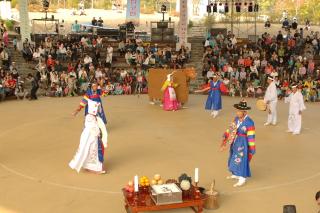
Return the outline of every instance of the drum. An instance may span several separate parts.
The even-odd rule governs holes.
[[[264,102],[265,101],[261,99],[257,101],[256,104],[257,109],[261,111],[266,111],[267,109],[267,104]]]

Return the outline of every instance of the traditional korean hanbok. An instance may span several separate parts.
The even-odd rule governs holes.
[[[222,102],[221,93],[227,92],[227,89],[223,83],[219,80],[215,81],[217,82],[211,81],[209,83],[209,88],[210,86],[208,97],[205,105],[205,109],[213,111],[212,114],[215,118],[218,114],[219,110],[223,109],[222,108]]]
[[[272,80],[272,81],[267,88],[266,92],[265,93],[264,101],[265,103],[269,102],[268,107],[270,111],[270,113],[269,114],[268,112],[267,121],[265,124],[266,126],[271,124],[275,125],[277,122],[277,108],[276,110],[277,105],[278,95],[277,88],[275,83],[271,77],[267,77]]]
[[[167,111],[175,111],[179,109],[181,105],[180,104],[177,99],[175,88],[179,85],[174,83],[170,80],[170,75],[168,75],[168,78],[163,85],[161,89],[163,92],[163,109]]]
[[[249,116],[245,114],[242,120],[238,117],[235,118],[227,130],[224,134],[223,142],[221,147],[225,147],[227,143],[230,144],[230,147],[228,163],[228,168],[232,175],[227,177],[229,179],[238,179],[238,182],[233,186],[235,187],[242,186],[246,182],[246,178],[251,177],[250,167],[249,163],[255,153],[255,128],[253,120]],[[245,111],[251,108],[247,106],[246,101],[242,101],[238,104],[235,104],[234,107],[241,111]]]
[[[288,132],[292,132],[294,134],[300,134],[302,121],[302,117],[299,113],[306,109],[303,98],[303,96],[300,91],[296,91],[295,93],[291,93],[288,97],[285,98],[285,102],[288,103],[289,103],[289,108],[288,127]]]
[[[97,89],[97,90],[95,93],[92,89],[88,89],[86,93],[83,97],[80,103],[81,108],[82,107],[85,107],[85,115],[89,114],[88,113],[88,100],[91,100],[100,103],[100,108],[98,114],[98,116],[102,119],[105,124],[107,124],[107,121],[102,104],[101,98],[100,98],[103,94],[102,90],[101,89]]]
[[[247,115],[241,123],[238,117],[235,118],[234,122],[236,126],[236,134],[233,142],[230,146],[230,154],[228,162],[228,166],[229,170],[233,175],[246,178],[251,177],[251,173],[250,169],[249,162],[255,153],[255,130],[254,123],[250,117]]]
[[[69,164],[70,167],[80,173],[81,168],[88,169],[88,170],[100,173],[106,173],[103,169],[104,155],[104,150],[107,146],[107,131],[104,123],[102,119],[98,116],[98,112],[101,107],[100,103],[88,100],[87,107],[88,105],[88,112],[85,118],[85,125],[80,138],[80,142],[79,147],[74,157]]]

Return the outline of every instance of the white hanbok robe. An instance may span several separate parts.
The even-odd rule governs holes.
[[[105,126],[101,118],[95,116],[91,114],[87,114],[85,118],[85,126],[83,130],[81,135],[79,147],[74,157],[69,164],[70,167],[80,173],[81,168],[88,169],[92,171],[100,172],[103,171],[103,163],[99,161],[98,150],[98,146],[100,134],[102,133],[102,141],[105,148],[107,145],[107,134]]]
[[[285,102],[288,103],[289,103],[289,108],[288,127],[288,131],[292,132],[294,134],[300,134],[301,128],[302,118],[300,114],[299,113],[306,109],[303,98],[303,96],[300,91],[296,91],[298,92],[292,93],[287,97],[285,98]]]
[[[267,88],[266,92],[265,93],[264,101],[266,104],[269,100],[269,102],[268,106],[271,113],[268,113],[267,122],[269,124],[274,124],[274,126],[277,122],[277,108],[276,110],[277,105],[278,97],[276,85],[274,82],[271,82]]]

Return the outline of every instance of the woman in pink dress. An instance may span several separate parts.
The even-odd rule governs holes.
[[[9,37],[8,33],[6,29],[4,29],[3,37],[3,41],[5,46],[8,46],[9,42]]]
[[[167,79],[160,90],[164,92],[163,103],[163,109],[167,111],[175,111],[179,109],[180,108],[180,104],[177,99],[175,91],[175,88],[179,85],[175,83],[174,84],[172,76],[173,74],[174,73],[167,75]]]

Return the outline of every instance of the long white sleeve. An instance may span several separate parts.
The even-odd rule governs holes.
[[[277,101],[277,90],[276,86],[274,82],[272,82],[267,88],[265,95],[264,100],[265,103],[269,101],[269,102],[273,101]]]

